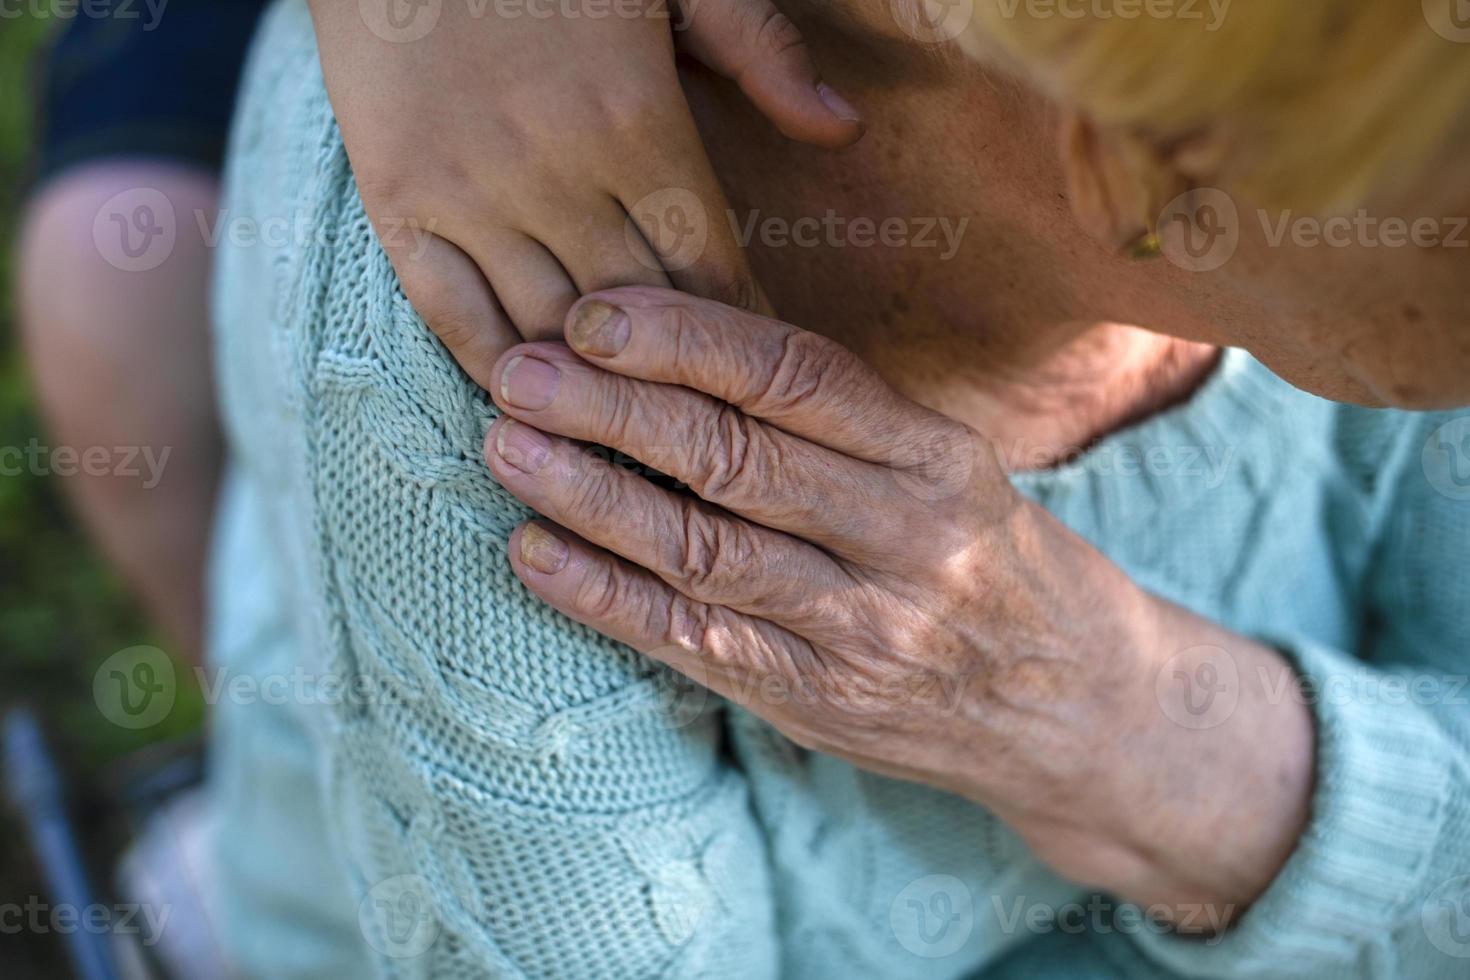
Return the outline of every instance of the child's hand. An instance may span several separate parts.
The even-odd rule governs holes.
[[[623,284],[669,285],[716,300],[757,309],[764,301],[723,214],[726,206],[681,90],[674,62],[674,45],[737,83],[757,107],[793,139],[831,148],[849,145],[863,133],[857,114],[820,81],[797,29],[766,0],[691,0],[688,15],[657,0],[437,0],[417,5],[378,0],[398,20],[359,0],[311,0],[326,82],[363,201],[410,300],[478,383],[488,383],[474,366],[494,363],[493,351],[519,340],[560,338],[565,314],[580,294]],[[672,189],[690,192],[704,205],[705,244],[691,256],[660,223],[693,217],[670,213],[688,193],[649,195]]]

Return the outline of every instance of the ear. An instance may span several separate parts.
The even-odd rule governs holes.
[[[1110,248],[1124,252],[1153,233],[1161,210],[1174,198],[1188,189],[1189,183],[1170,156],[1139,136],[1102,129],[1077,109],[1065,109],[1060,120],[1060,153],[1074,215],[1088,234]]]

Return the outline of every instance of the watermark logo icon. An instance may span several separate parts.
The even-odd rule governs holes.
[[[117,269],[127,272],[146,272],[157,268],[167,260],[174,250],[178,232],[176,216],[172,202],[161,191],[151,188],[133,188],[119,193],[108,199],[97,212],[92,229],[94,245],[104,260]]]
[[[970,430],[962,425],[946,425],[901,443],[894,453],[891,463],[895,481],[904,492],[923,503],[937,503],[951,498],[965,490],[971,483],[977,460],[977,446]]]
[[[1169,719],[1182,727],[1193,730],[1203,730],[1217,727],[1232,716],[1238,703],[1240,692],[1239,672],[1234,659],[1228,651],[1218,646],[1200,645],[1180,651],[1164,663],[1156,676],[1156,697],[1161,709]]]
[[[1232,258],[1239,244],[1241,225],[1238,210],[1232,198],[1222,190],[1207,187],[1192,189],[1171,200],[1160,213],[1157,226],[1162,253],[1173,265],[1191,272],[1210,272],[1222,267]]]
[[[1447,40],[1457,43],[1470,43],[1470,0],[1422,0],[1422,8],[1426,21],[1434,32]]]
[[[1470,414],[1450,420],[1437,428],[1426,440],[1421,453],[1421,463],[1426,479],[1437,492],[1450,499],[1458,501],[1470,500]]]
[[[681,670],[660,666],[654,676],[655,700],[651,709],[662,722],[672,729],[682,729],[700,719],[710,705],[710,694],[707,687],[707,674],[701,661],[691,658],[680,648],[670,648],[652,651],[649,655],[656,661],[677,660],[681,665]]]
[[[177,689],[173,663],[163,651],[151,646],[136,646],[119,651],[108,657],[94,674],[93,685],[94,701],[104,717],[118,726],[129,729],[141,729],[151,727],[166,718],[173,706]]]
[[[896,895],[890,907],[890,926],[900,945],[914,955],[928,959],[947,957],[958,951],[968,940],[974,928],[974,905],[971,890],[958,878],[951,875],[929,875],[912,881]]]
[[[380,39],[393,43],[409,43],[422,39],[437,25],[443,9],[443,0],[359,0],[360,13],[368,29]]]
[[[709,888],[690,879],[699,873],[691,867],[685,867],[677,876],[685,881],[685,887],[671,887],[667,885],[655,889],[653,900],[655,919],[660,931],[673,946],[683,946],[690,942],[704,925],[715,900]]]
[[[625,226],[625,238],[630,251],[643,265],[656,270],[678,271],[693,265],[702,256],[708,240],[709,221],[705,205],[693,192],[683,188],[666,188],[644,196],[631,208]]]
[[[1421,921],[1430,943],[1450,957],[1470,959],[1470,875],[1463,875],[1444,882],[1430,894],[1421,907]]]
[[[966,0],[890,0],[889,7],[891,15],[897,25],[908,35],[925,44],[945,44],[953,41],[961,35],[968,26],[973,16],[974,5]]]
[[[359,927],[371,947],[383,955],[395,959],[407,959],[421,955],[433,946],[441,931],[427,880],[420,875],[404,874],[385,879],[370,889],[359,905]]]

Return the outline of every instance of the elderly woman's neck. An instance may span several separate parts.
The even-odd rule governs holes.
[[[981,364],[940,372],[932,365],[909,360],[898,347],[881,360],[880,371],[903,393],[984,433],[994,442],[1006,469],[1015,471],[1051,467],[1100,439],[1189,399],[1218,365],[1218,347],[1179,339],[1120,324],[1104,323],[1070,328],[1075,333],[1048,352],[1034,352],[1011,361],[989,356]],[[953,364],[964,364],[957,350]]]
[[[874,366],[889,382],[915,400],[971,424],[1002,445],[1013,468],[1044,467],[1100,437],[1187,397],[1213,365],[1216,350],[1112,323],[1077,323],[1076,318],[1099,314],[1141,323],[1176,325],[1193,307],[1164,299],[1154,279],[1168,272],[1125,262],[1090,241],[1073,218],[1054,142],[1055,118],[1040,98],[963,60],[937,57],[931,47],[906,42],[883,6],[801,0],[794,10],[832,82],[862,105],[869,131],[856,146],[837,154],[794,145],[775,134],[731,85],[691,68],[685,89],[728,197],[730,223],[745,243],[754,271],[783,319],[838,340]]]

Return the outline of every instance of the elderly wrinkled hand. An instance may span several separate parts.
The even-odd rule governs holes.
[[[502,356],[492,375],[492,394],[506,414],[489,432],[486,459],[506,489],[557,524],[533,523],[519,529],[511,549],[515,571],[533,592],[569,616],[657,658],[770,721],[794,741],[880,771],[983,798],[1001,768],[1024,769],[1017,746],[1057,748],[1056,766],[1077,758],[1078,724],[1068,702],[1090,711],[1118,684],[1121,664],[1087,654],[1107,648],[1106,637],[1068,635],[1076,620],[1063,606],[1079,571],[1056,566],[1042,540],[1067,534],[1012,489],[984,440],[966,426],[900,396],[855,356],[831,341],[786,324],[669,291],[634,288],[603,293],[580,303],[567,322],[569,347],[542,342],[515,347]],[[603,444],[683,482],[698,496],[670,492],[585,446]]]
[[[570,311],[564,344],[525,343],[502,354],[491,373],[492,395],[505,414],[487,433],[486,461],[503,486],[550,521],[527,522],[511,535],[512,567],[529,589],[564,614],[668,664],[765,719],[800,745],[842,757],[873,772],[932,784],[990,806],[1061,872],[1127,889],[1139,879],[1128,840],[1151,832],[1136,810],[1137,786],[1104,754],[1125,744],[1148,751],[1170,738],[1155,699],[1154,682],[1178,615],[1013,488],[981,433],[901,396],[841,345],[790,325],[668,290],[634,287],[592,294]],[[668,490],[587,446],[605,445],[686,484],[693,494]]]

